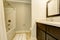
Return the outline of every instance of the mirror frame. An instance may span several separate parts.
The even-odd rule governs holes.
[[[59,6],[59,14],[51,15],[49,16],[48,13],[48,4],[52,1],[50,0],[46,3],[46,17],[52,17],[60,16],[60,3]],[[59,0],[59,1],[60,1],[60,0]]]

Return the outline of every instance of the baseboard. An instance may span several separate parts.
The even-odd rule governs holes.
[[[28,32],[31,32],[29,31],[16,31],[16,34]]]

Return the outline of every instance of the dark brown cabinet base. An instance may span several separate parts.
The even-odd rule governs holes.
[[[37,40],[60,40],[60,28],[59,28],[55,26],[45,24],[41,23],[37,23],[39,22],[36,23],[37,25],[36,24],[37,28]]]
[[[46,38],[47,36],[46,40],[56,40],[56,39],[47,34],[47,35]]]
[[[45,40],[45,32],[41,31],[38,27],[37,32],[37,34],[40,36],[37,36],[38,40]]]

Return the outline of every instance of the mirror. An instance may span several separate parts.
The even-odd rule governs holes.
[[[51,17],[60,16],[60,7],[59,0],[49,0],[46,5],[46,15],[47,17]]]

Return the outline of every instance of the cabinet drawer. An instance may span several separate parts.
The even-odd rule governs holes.
[[[42,30],[46,31],[46,25],[39,23],[37,23],[37,27],[38,27]]]
[[[47,33],[51,34],[51,35],[59,40],[60,40],[60,28],[58,28],[54,26],[48,26],[47,29]]]

